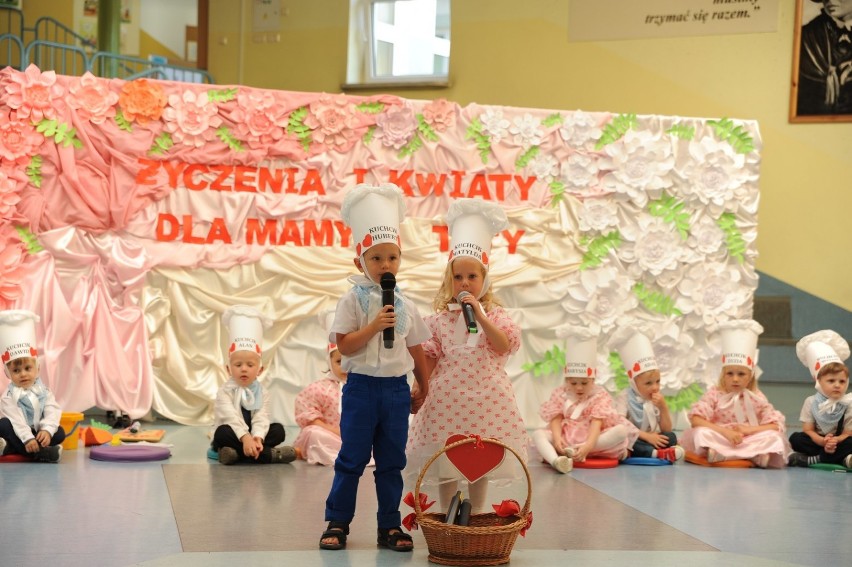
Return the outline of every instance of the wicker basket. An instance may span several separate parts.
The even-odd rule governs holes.
[[[498,441],[490,439],[480,439],[484,443],[496,444],[508,450],[520,461],[526,476],[527,486],[527,498],[519,515],[501,517],[494,513],[472,514],[468,527],[445,523],[445,513],[424,513],[420,506],[420,487],[426,471],[439,456],[450,449],[468,443],[476,442],[477,438],[472,437],[445,446],[433,456],[423,467],[415,485],[414,498],[415,515],[419,526],[422,530],[427,543],[429,553],[428,560],[442,565],[473,566],[500,565],[509,562],[512,549],[519,533],[527,524],[532,489],[529,471],[522,459],[514,449]]]

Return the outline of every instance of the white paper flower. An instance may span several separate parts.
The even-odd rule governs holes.
[[[510,123],[508,119],[504,118],[502,110],[490,108],[478,117],[482,125],[482,133],[488,135],[492,143],[498,143],[507,136]]]
[[[568,295],[562,303],[563,308],[569,313],[577,315],[586,324],[597,323],[603,332],[607,332],[624,318],[626,313],[638,305],[638,300],[632,292],[633,281],[625,274],[611,267],[603,267],[598,269],[581,271],[577,283],[568,287]]]
[[[512,124],[509,128],[509,132],[513,135],[513,139],[514,143],[523,147],[526,149],[534,145],[540,145],[544,135],[544,130],[540,128],[540,122],[529,113],[526,113],[522,116],[517,116],[513,119]]]
[[[588,194],[590,188],[599,187],[599,170],[598,159],[596,156],[577,153],[573,153],[567,160],[562,162],[560,168],[560,180],[565,186],[566,191],[573,194]]]
[[[749,300],[751,294],[756,286],[756,282],[744,281],[738,267],[719,262],[708,262],[694,265],[687,270],[677,288],[681,294],[677,307],[690,318],[690,327],[706,327],[728,319],[746,317],[751,304]]]
[[[629,130],[621,139],[605,148],[606,157],[601,159],[600,168],[609,171],[601,181],[604,187],[612,190],[635,202],[640,208],[646,205],[649,198],[655,199],[659,197],[664,189],[672,185],[671,175],[674,164],[671,142],[657,133]]]
[[[729,143],[718,141],[712,137],[707,136],[697,141],[690,142],[689,147],[690,160],[685,161],[679,172],[687,182],[679,189],[685,195],[699,200],[702,204],[708,205],[715,217],[725,211],[736,212],[742,203],[748,203],[747,210],[756,208],[756,199],[750,199],[748,194],[757,193],[748,187],[748,182],[756,179],[757,174],[745,167],[746,159],[744,155],[736,153]]]
[[[559,162],[552,154],[546,153],[540,153],[531,160],[527,166],[527,171],[535,175],[538,180],[548,185],[554,178],[559,175]]]
[[[696,381],[692,369],[698,364],[700,352],[694,348],[695,342],[690,334],[681,330],[677,324],[670,320],[657,327],[653,343],[654,354],[661,371],[661,387],[675,391]]]
[[[568,145],[577,149],[584,149],[589,150],[593,149],[602,132],[595,118],[589,114],[579,110],[565,117],[559,131],[560,136]]]
[[[639,217],[636,231],[621,231],[627,240],[618,250],[619,257],[628,264],[628,272],[638,280],[645,272],[657,277],[669,270],[677,270],[680,261],[686,257],[688,251],[680,235],[673,224],[666,222],[660,218],[643,215]]]
[[[702,216],[692,224],[687,242],[692,251],[700,257],[705,258],[710,257],[714,259],[719,259],[725,252],[725,233],[716,223],[713,219],[708,216]]]
[[[619,223],[618,212],[618,206],[613,200],[605,198],[591,198],[583,200],[578,209],[577,213],[579,228],[582,232],[595,231],[605,232],[612,227],[617,227]]]

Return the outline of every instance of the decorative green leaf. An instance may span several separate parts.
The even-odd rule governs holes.
[[[402,147],[397,155],[401,159],[406,158],[412,155],[424,145],[420,137],[415,133],[409,142]]]
[[[174,144],[173,140],[169,132],[163,131],[155,140],[148,152],[150,155],[158,155],[167,152]]]
[[[365,145],[367,145],[371,142],[373,138],[375,133],[376,127],[375,125],[371,125],[366,132],[363,137],[362,140]]]
[[[717,226],[725,233],[726,245],[730,256],[736,259],[741,263],[744,261],[747,244],[743,238],[740,230],[736,224],[736,216],[732,213],[723,213],[717,222]]]
[[[54,143],[63,145],[64,148],[72,145],[76,148],[81,148],[83,144],[76,136],[76,129],[71,127],[65,123],[59,123],[53,119],[43,119],[37,125],[36,130],[41,133],[47,138],[53,138]]]
[[[235,99],[237,94],[238,90],[237,88],[228,89],[208,90],[207,92],[208,100],[212,102],[227,102]]]
[[[418,130],[423,137],[427,140],[433,142],[437,142],[439,138],[437,134],[434,130],[425,120],[422,114],[417,115],[418,126]]]
[[[671,135],[679,138],[689,140],[693,140],[695,135],[695,128],[687,125],[678,123],[669,128],[666,132]]]
[[[289,117],[288,122],[287,133],[297,138],[300,142],[305,152],[308,152],[312,142],[311,129],[303,123],[308,114],[308,108],[304,106],[293,111]]]
[[[466,131],[466,139],[472,139],[474,140],[479,151],[479,154],[483,164],[487,164],[489,156],[491,152],[491,143],[489,137],[481,132],[483,127],[478,117],[474,118]]]
[[[694,383],[689,386],[680,390],[675,396],[665,396],[666,401],[670,411],[675,412],[688,409],[704,394],[704,390],[698,383]]]
[[[723,118],[717,121],[708,119],[707,124],[713,128],[720,140],[728,142],[737,153],[745,154],[754,150],[754,140],[743,126],[734,124],[733,121],[727,118]]]
[[[596,150],[600,150],[605,146],[614,142],[622,138],[627,131],[636,127],[638,123],[636,114],[622,114],[617,116],[609,123],[605,125],[602,130],[602,134],[596,145]]]
[[[548,116],[542,121],[542,125],[546,127],[550,127],[559,124],[563,124],[563,119],[562,115],[558,113],[555,113]]]
[[[662,218],[665,222],[674,224],[682,238],[686,240],[688,237],[690,226],[689,221],[690,217],[689,213],[683,212],[684,204],[675,198],[663,194],[661,199],[649,202],[649,212],[653,216]]]
[[[229,129],[225,126],[221,126],[216,130],[216,134],[218,138],[228,146],[231,150],[239,152],[243,150],[242,143],[236,138],[232,135]]]
[[[383,112],[385,108],[385,103],[379,102],[364,102],[356,105],[356,109],[364,113],[373,114],[377,114]]]
[[[619,354],[615,350],[609,354],[609,364],[614,376],[615,381],[616,391],[620,391],[629,386],[629,379]]]
[[[590,241],[586,237],[581,240],[582,245],[588,244],[588,251],[584,254],[579,270],[583,270],[601,265],[603,261],[610,251],[616,249],[621,243],[621,234],[616,230],[604,235],[600,236]]]
[[[540,151],[539,146],[532,146],[520,156],[518,158],[515,163],[516,169],[520,169],[525,168],[528,164]]]
[[[522,369],[528,372],[532,372],[535,376],[555,374],[561,374],[566,363],[564,350],[555,344],[550,350],[546,352],[541,360],[523,364]]]
[[[132,127],[131,123],[126,120],[121,109],[118,109],[115,116],[115,121],[120,130],[124,130],[128,132],[132,132]]]
[[[29,254],[35,254],[43,250],[43,248],[39,243],[36,236],[27,228],[22,226],[14,226],[22,242],[25,246]]]
[[[641,283],[636,283],[632,290],[644,307],[653,312],[659,313],[668,316],[680,316],[683,314],[679,309],[675,307],[675,299],[660,292],[651,291]]]
[[[565,184],[560,181],[554,180],[549,185],[551,192],[551,206],[556,207],[562,200],[564,196],[565,188]]]
[[[43,158],[39,155],[33,155],[26,170],[26,174],[33,186],[40,188],[42,181],[41,166],[42,168]]]

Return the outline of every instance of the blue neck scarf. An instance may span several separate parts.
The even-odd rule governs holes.
[[[47,389],[38,377],[31,387],[27,389],[18,387],[12,383],[9,384],[7,392],[12,395],[18,406],[23,412],[26,420],[30,427],[38,429],[48,395]],[[33,395],[37,401],[38,408],[34,407],[32,400]]]
[[[379,285],[372,282],[366,278],[358,278],[353,281],[354,285],[354,289],[360,306],[365,314],[370,315],[370,306],[371,296],[378,297],[378,301],[379,309],[381,309],[381,289]],[[396,317],[395,332],[396,336],[403,336],[408,324],[408,316],[405,303],[400,287],[397,285],[394,290],[394,310]]]
[[[847,407],[843,399],[832,404],[829,398],[822,393],[818,391],[812,401],[811,410],[819,429],[823,434],[832,433],[836,430],[839,420],[843,418]]]

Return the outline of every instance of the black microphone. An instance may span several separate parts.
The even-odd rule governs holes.
[[[473,307],[471,305],[462,302],[463,297],[472,295],[466,291],[461,291],[456,298],[461,307],[463,314],[469,333],[477,333],[478,330]]]
[[[394,306],[394,289],[396,285],[395,276],[389,272],[385,272],[380,279],[380,286],[382,290],[382,302],[383,306]],[[383,337],[384,347],[388,349],[393,348],[394,338],[394,327],[390,327],[383,330]]]

